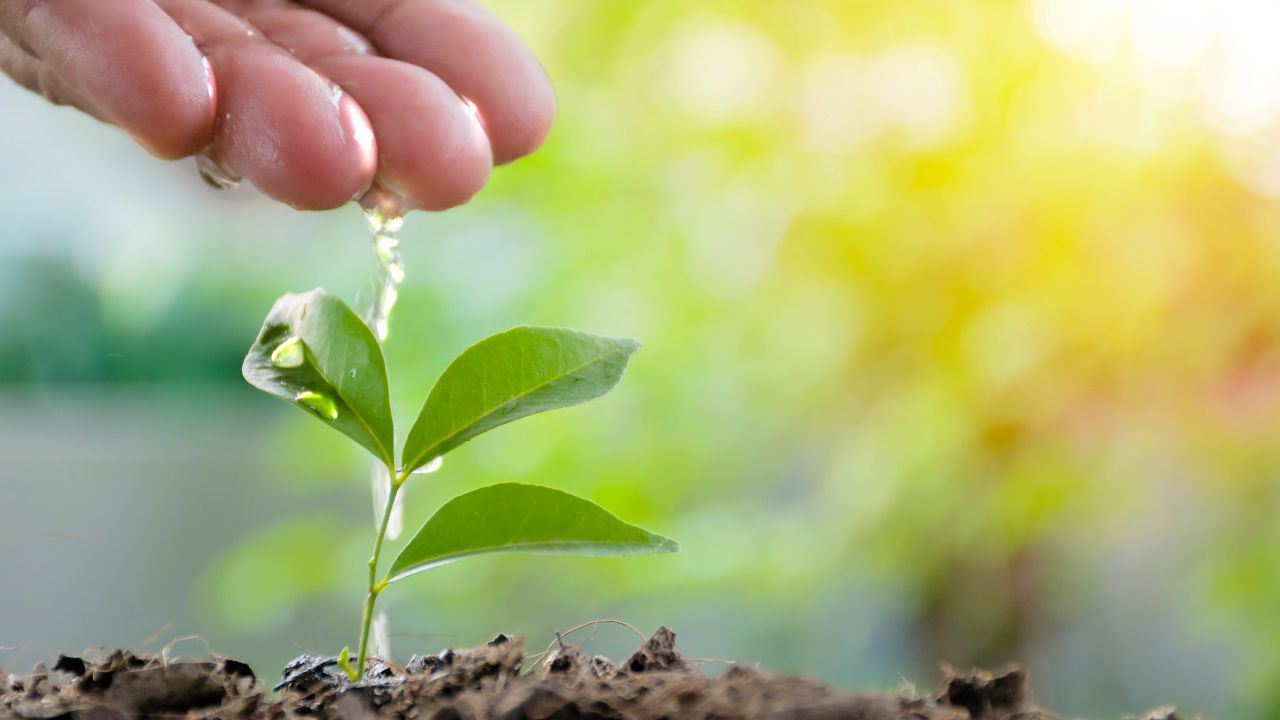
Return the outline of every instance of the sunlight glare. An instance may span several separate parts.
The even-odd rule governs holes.
[[[802,73],[799,83],[797,109],[803,137],[811,149],[820,152],[849,153],[887,133],[897,130],[911,147],[930,148],[944,140],[958,123],[967,97],[963,72],[954,52],[941,44],[920,42],[867,56],[832,54],[817,57]]]

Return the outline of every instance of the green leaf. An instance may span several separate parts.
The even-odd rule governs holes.
[[[394,435],[385,364],[379,344],[367,326],[342,300],[322,289],[316,289],[306,293],[284,295],[273,306],[256,340],[245,358],[242,369],[244,378],[256,388],[292,403],[353,439],[390,467],[394,465]]]
[[[596,557],[607,557],[674,552],[679,549],[675,542],[628,524],[591,502],[554,489],[506,482],[460,495],[447,503],[432,516],[392,563],[388,577],[391,582],[468,556],[499,552],[518,552]]]
[[[466,350],[450,364],[433,388],[405,441],[403,470],[413,470],[493,428],[533,414],[587,402],[606,394],[618,383],[631,356],[641,347],[634,339],[603,337],[568,329],[537,327],[519,327],[491,336]]]

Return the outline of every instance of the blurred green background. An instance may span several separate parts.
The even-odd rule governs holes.
[[[620,617],[648,631],[667,623],[694,658],[731,658],[867,689],[936,681],[938,664],[1025,662],[1042,701],[1069,716],[1114,717],[1166,702],[1222,719],[1280,717],[1280,292],[1280,5],[1269,0],[773,1],[623,2],[491,0],[544,60],[561,99],[557,128],[539,155],[498,171],[483,196],[456,212],[410,216],[403,234],[408,277],[387,346],[398,417],[410,418],[445,363],[474,340],[517,323],[557,324],[645,341],[620,389],[603,401],[503,428],[451,454],[441,471],[408,487],[410,524],[461,490],[515,479],[586,495],[635,523],[682,541],[681,555],[611,561],[513,557],[476,559],[419,576],[386,596],[394,657],[483,641],[500,631],[524,633],[535,647],[585,619]],[[354,641],[372,516],[368,459],[332,431],[243,384],[238,364],[271,303],[280,293],[322,285],[356,301],[372,273],[368,233],[356,209],[305,215],[262,201],[249,188],[215,194],[189,165],[153,162],[119,133],[0,82],[0,665],[13,672],[62,650],[139,645],[194,655],[210,650],[246,658],[266,678],[300,650],[331,653]],[[600,628],[586,647],[619,656],[636,642],[625,630]]]

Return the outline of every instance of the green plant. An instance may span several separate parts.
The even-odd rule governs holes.
[[[529,415],[586,402],[608,393],[617,383],[639,345],[635,340],[601,337],[574,330],[520,326],[485,339],[458,355],[438,380],[409,431],[397,465],[387,373],[382,351],[373,333],[341,299],[319,288],[303,294],[286,294],[275,303],[243,364],[243,376],[253,386],[303,409],[364,447],[386,466],[392,484],[368,563],[368,593],[363,608],[357,658],[353,668],[346,647],[338,660],[354,682],[364,673],[373,608],[380,593],[399,579],[472,555],[511,551],[600,557],[673,552],[679,548],[673,541],[625,523],[593,503],[551,488],[509,483],[490,486],[460,495],[441,506],[398,554],[381,580],[378,576],[379,561],[392,507],[403,484],[419,469],[484,432]]]

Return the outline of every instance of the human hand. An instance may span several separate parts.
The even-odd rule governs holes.
[[[302,209],[333,209],[379,186],[411,207],[436,210],[464,203],[485,184],[492,165],[511,161],[537,149],[549,130],[555,103],[549,82],[532,54],[507,27],[471,0],[0,0],[0,71],[56,103],[70,105],[123,129],[153,155],[170,160],[203,153],[229,177],[247,179],[268,196]]]

